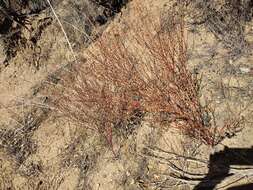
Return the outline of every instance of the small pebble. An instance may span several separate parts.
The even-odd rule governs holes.
[[[154,175],[154,179],[157,180],[161,177],[160,176],[155,174]]]
[[[135,184],[135,180],[133,179],[131,179],[129,184],[131,185]]]
[[[239,68],[241,72],[241,73],[245,74],[250,72],[252,70],[249,68],[245,67],[241,67]]]

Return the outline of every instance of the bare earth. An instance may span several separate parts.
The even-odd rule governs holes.
[[[252,126],[253,118],[253,64],[253,53],[252,49],[253,37],[253,21],[247,22],[245,29],[245,37],[249,45],[247,52],[238,57],[230,56],[228,50],[224,45],[208,28],[205,24],[192,24],[192,19],[199,11],[193,6],[188,6],[186,15],[187,27],[187,37],[189,53],[189,69],[201,77],[201,101],[203,105],[208,104],[212,105],[217,124],[222,125],[227,120],[240,116],[244,117],[243,129],[232,135],[233,137],[224,139],[217,147],[209,147],[187,137],[174,129],[165,130],[151,126],[148,122],[144,122],[125,139],[115,139],[115,147],[120,155],[117,159],[97,134],[76,126],[61,115],[57,115],[48,103],[53,97],[52,90],[55,86],[54,79],[61,76],[61,69],[74,62],[73,57],[67,45],[66,40],[55,18],[50,25],[44,29],[36,48],[28,46],[22,48],[5,68],[1,63],[5,58],[0,44],[0,190],[27,189],[74,190],[78,189],[91,190],[118,190],[193,189],[194,185],[198,184],[200,180],[185,179],[174,177],[170,174],[183,174],[173,165],[190,173],[202,174],[203,178],[208,170],[208,164],[185,159],[185,157],[190,157],[208,161],[210,154],[224,150],[225,145],[231,148],[251,148],[253,144],[253,130]],[[126,23],[135,19],[134,7],[141,1],[137,0],[131,2],[118,14],[105,25],[96,27],[93,32],[105,35],[114,28],[123,30]],[[241,184],[252,183],[253,168],[245,170],[233,170],[234,174],[224,179],[216,188],[226,189]],[[176,1],[168,0],[142,0],[140,4],[147,8],[147,14],[158,15],[165,15]],[[84,56],[90,42],[80,43],[82,34],[70,27],[68,31],[75,53],[79,60],[85,62]],[[56,10],[60,16],[66,18],[72,11],[64,8],[70,2],[66,0],[61,3]],[[42,13],[37,19],[48,17],[47,13]],[[24,32],[25,38],[29,38],[29,34]],[[176,154],[185,156],[183,158],[175,156]],[[189,173],[188,177],[195,177]],[[238,168],[245,166],[234,166]]]

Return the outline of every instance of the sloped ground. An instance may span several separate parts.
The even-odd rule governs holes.
[[[248,46],[247,51],[242,51],[239,56],[224,45],[224,41],[220,40],[206,22],[196,22],[195,18],[201,18],[201,9],[199,13],[193,3],[186,7],[189,51],[189,67],[194,74],[202,75],[201,99],[203,104],[208,104],[212,105],[218,125],[242,115],[245,119],[244,128],[235,134],[229,134],[222,144],[214,148],[210,148],[184,136],[174,129],[164,131],[158,128],[154,128],[144,121],[127,139],[119,139],[115,146],[119,153],[119,157],[115,158],[111,151],[107,148],[99,136],[91,135],[90,132],[75,126],[62,116],[55,114],[54,109],[46,106],[50,103],[53,89],[64,70],[74,64],[73,57],[66,44],[66,40],[57,22],[54,18],[49,9],[33,21],[34,27],[38,27],[39,23],[43,23],[49,19],[51,23],[44,29],[35,47],[28,45],[22,48],[11,60],[8,67],[2,67],[0,75],[0,170],[0,189],[95,189],[106,190],[125,189],[129,190],[144,189],[192,189],[199,181],[177,177],[181,173],[190,178],[195,176],[187,173],[204,174],[208,171],[208,163],[200,163],[193,159],[184,159],[189,157],[200,159],[207,162],[211,153],[222,150],[226,146],[236,148],[249,148],[253,145],[252,114],[253,78],[251,45],[252,41],[252,21],[246,21],[244,33]],[[135,18],[133,9],[139,1],[132,1],[113,21],[101,26],[101,22],[96,24],[96,16],[104,14],[103,7],[96,7],[91,8],[89,3],[82,4],[78,1],[64,1],[56,5],[56,10],[65,27],[79,60],[85,64],[85,60],[82,55],[89,43],[95,39],[102,30],[109,31],[113,28],[124,29],[124,25],[127,21]],[[174,2],[166,0],[144,0],[140,5],[147,6],[148,14],[163,15],[166,24],[167,14]],[[229,184],[242,177],[240,181],[229,186],[252,182],[251,173],[245,175],[236,171],[234,175],[218,185],[227,190]],[[90,31],[89,38],[76,30],[84,27],[86,34]],[[83,13],[87,11],[94,20],[92,24]],[[223,5],[221,1],[217,1],[217,7]],[[30,39],[29,34],[23,33],[24,37]]]

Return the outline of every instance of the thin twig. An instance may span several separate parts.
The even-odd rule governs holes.
[[[73,56],[75,62],[77,63],[77,59],[71,44],[67,34],[63,26],[63,25],[60,20],[53,7],[51,3],[50,4],[50,0],[47,0],[48,3],[54,15],[57,20],[57,21],[60,26],[63,33],[68,44],[70,50]]]

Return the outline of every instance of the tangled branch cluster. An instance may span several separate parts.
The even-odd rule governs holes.
[[[151,123],[166,127],[171,126],[179,129],[191,137],[196,138],[209,145],[215,145],[214,131],[212,127],[207,125],[203,117],[204,108],[201,107],[198,94],[199,80],[193,76],[187,68],[187,51],[185,26],[183,16],[174,16],[170,23],[170,27],[168,31],[161,30],[161,23],[159,18],[157,19],[141,15],[137,21],[131,23],[135,26],[128,25],[127,33],[119,30],[114,30],[102,36],[87,53],[87,63],[80,65],[75,68],[75,76],[67,77],[63,79],[64,90],[57,102],[59,110],[78,124],[99,132],[107,141],[112,146],[113,132],[119,127],[126,127],[132,120],[134,114],[139,113],[138,117],[145,114],[144,118],[149,120]]]

